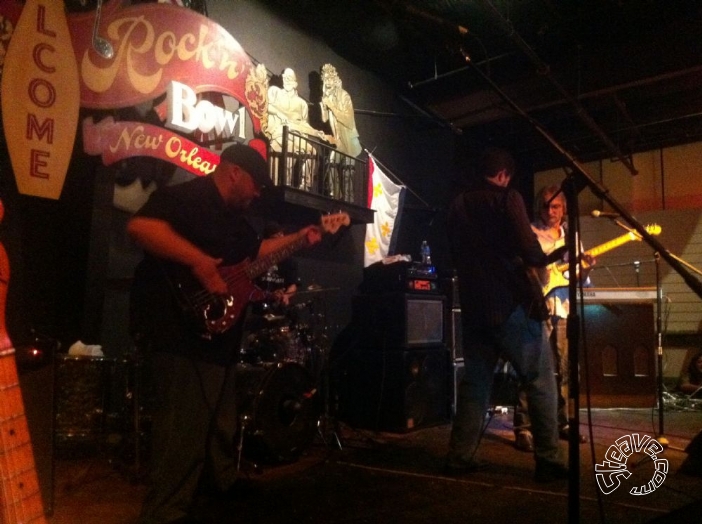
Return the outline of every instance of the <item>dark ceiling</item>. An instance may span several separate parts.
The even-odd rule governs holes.
[[[396,88],[409,104],[477,144],[495,144],[508,147],[539,169],[568,164],[559,148],[581,162],[604,158],[618,159],[631,168],[631,153],[702,140],[702,2],[695,0],[426,0],[413,2],[385,0],[297,0],[292,8],[289,0],[266,0],[267,4],[311,34],[318,36],[348,61],[376,73]],[[537,127],[555,140],[556,145],[550,144]]]

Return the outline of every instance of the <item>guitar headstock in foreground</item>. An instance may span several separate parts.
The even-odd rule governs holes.
[[[662,231],[661,225],[655,224],[651,224],[646,226],[645,225],[645,229],[648,234],[655,236],[659,235]],[[634,237],[635,240],[641,240],[641,235],[635,231],[631,231],[631,233]]]
[[[350,218],[348,214],[349,213],[342,212],[338,213],[332,214],[322,216],[320,221],[322,230],[327,233],[333,234],[337,232],[342,226],[346,226],[350,225]]]

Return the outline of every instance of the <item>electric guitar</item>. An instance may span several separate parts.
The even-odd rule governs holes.
[[[264,273],[272,266],[280,262],[307,245],[306,235],[290,241],[273,252],[252,261],[248,259],[230,266],[222,266],[217,269],[228,287],[228,295],[221,296],[210,293],[194,278],[186,267],[173,268],[167,272],[177,300],[186,317],[193,321],[203,338],[211,339],[212,335],[224,333],[238,321],[246,305],[251,301],[264,299],[266,294],[253,283],[256,278]],[[351,224],[348,213],[338,213],[322,216],[320,226],[324,233],[334,234],[342,227]]]
[[[0,441],[0,522],[7,524],[31,523],[42,524],[47,523],[37,474],[35,468],[33,451],[21,393],[15,359],[15,351],[6,329],[5,318],[7,291],[9,283],[9,261],[3,246],[0,243],[0,430],[2,434]],[[0,201],[0,220],[2,220],[3,206]]]
[[[546,267],[546,273],[545,282],[541,281],[544,297],[555,288],[568,286],[569,281],[564,274],[568,269],[569,265],[567,262],[561,263],[557,262]],[[582,253],[595,257],[631,241],[640,241],[642,236],[635,231],[631,231],[627,233],[590,249]],[[645,226],[646,232],[654,236],[661,234],[661,227],[656,224]]]

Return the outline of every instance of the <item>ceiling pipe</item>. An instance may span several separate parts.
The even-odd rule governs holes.
[[[506,19],[502,15],[495,7],[490,0],[479,0],[495,17],[507,34],[514,42],[531,60],[536,66],[538,73],[546,77],[557,90],[575,109],[577,115],[589,129],[599,137],[615,157],[616,156],[633,176],[639,173],[630,161],[613,141],[599,126],[589,115],[584,107],[566,90],[554,79],[551,73],[549,65],[544,62],[519,35],[515,30],[512,24]]]

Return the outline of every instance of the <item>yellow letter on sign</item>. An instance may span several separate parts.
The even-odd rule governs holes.
[[[27,0],[13,35],[6,55],[2,83],[2,101],[3,127],[19,192],[23,194],[55,199],[59,199],[70,161],[77,129],[80,100],[78,71],[62,0]]]

